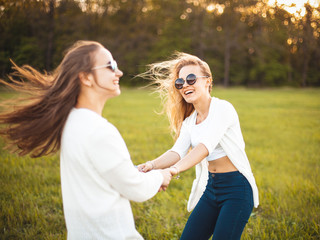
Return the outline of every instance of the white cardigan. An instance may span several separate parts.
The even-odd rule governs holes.
[[[150,199],[158,192],[163,180],[162,174],[158,171],[153,171],[146,173],[139,172],[132,162],[128,151],[126,145],[117,129],[105,119],[94,112],[87,109],[73,109],[70,113],[64,128],[62,137],[60,159],[62,192],[64,212],[68,235],[68,239],[115,239],[119,240],[126,239],[143,239],[141,235],[136,231],[132,212],[129,200],[141,202]]]
[[[212,98],[207,118],[201,124],[196,124],[197,111],[195,111],[187,118],[183,122],[179,137],[171,150],[178,153],[181,159],[186,155],[190,147],[194,147],[201,143],[205,145],[209,153],[207,157],[203,161],[196,165],[196,178],[194,181],[188,203],[188,211],[191,211],[195,206],[200,198],[206,187],[208,178],[208,161],[212,160],[214,156],[212,154],[219,143],[233,164],[248,180],[253,190],[254,206],[258,207],[259,204],[258,191],[248,158],[245,152],[245,145],[241,131],[239,119],[235,109],[229,102],[213,97]]]

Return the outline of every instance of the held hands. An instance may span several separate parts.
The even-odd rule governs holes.
[[[161,174],[162,173],[164,178],[163,183],[159,190],[159,192],[163,190],[164,191],[166,190],[169,184],[172,179],[173,176],[177,175],[176,179],[179,179],[179,171],[177,167],[173,166],[169,167],[171,168],[167,168],[163,170],[161,170]]]
[[[163,190],[164,191],[166,190],[173,176],[178,175],[174,178],[179,179],[179,171],[177,167],[175,166],[170,166],[172,167],[161,170],[160,171],[163,176],[163,183],[159,190],[159,192]],[[146,161],[148,162],[138,165],[137,167],[140,172],[148,172],[154,169],[156,169],[155,165],[153,161]]]
[[[179,170],[176,166],[172,166],[168,169],[170,169],[170,172],[172,176],[178,175],[174,178],[179,179],[180,178],[179,174]]]

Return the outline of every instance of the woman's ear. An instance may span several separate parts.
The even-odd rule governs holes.
[[[206,81],[206,85],[209,86],[212,84],[212,80],[211,77],[208,77]]]
[[[92,87],[92,84],[93,78],[92,74],[83,72],[80,72],[79,75],[80,83],[88,87]]]

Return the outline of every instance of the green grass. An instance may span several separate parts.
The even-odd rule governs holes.
[[[228,100],[234,105],[238,112],[244,137],[246,142],[246,150],[259,188],[260,204],[259,208],[255,209],[241,239],[320,239],[320,156],[320,89],[267,89],[263,90],[238,88],[232,89],[217,88],[212,92],[215,96]],[[0,138],[0,157],[1,161],[0,176],[0,239],[66,239],[66,232],[62,207],[58,155],[50,157],[35,159],[20,157],[3,150],[4,143]],[[153,159],[171,147],[173,142],[169,131],[167,117],[154,113],[160,110],[159,99],[146,90],[123,89],[122,95],[107,102],[103,115],[118,128],[126,142],[134,163],[138,164]],[[167,191],[159,193],[149,201],[142,203],[132,203],[137,229],[146,239],[178,239],[189,216],[186,206],[194,175],[194,168],[181,174],[181,179],[172,181]],[[11,94],[0,93],[3,98]]]

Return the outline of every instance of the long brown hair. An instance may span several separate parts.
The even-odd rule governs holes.
[[[69,113],[76,103],[80,90],[79,72],[89,73],[95,62],[94,53],[103,46],[99,43],[91,41],[78,41],[67,51],[61,63],[52,74],[42,73],[27,65],[20,67],[13,62],[13,66],[14,72],[9,75],[10,83],[0,79],[1,83],[17,91],[29,94],[24,100],[25,104],[21,104],[22,100],[15,100],[14,109],[0,114],[0,124],[5,124],[4,128],[0,129],[0,134],[4,135],[9,141],[8,148],[14,149],[21,155],[25,155],[30,153],[32,157],[37,157],[56,152],[60,149],[63,128]]]
[[[175,139],[179,136],[182,123],[184,119],[191,115],[194,110],[194,106],[191,104],[186,102],[181,95],[174,85],[175,81],[179,76],[179,72],[184,66],[193,65],[199,66],[203,74],[210,77],[212,80],[212,75],[208,64],[197,57],[196,56],[181,52],[176,52],[169,60],[161,62],[154,63],[147,66],[148,70],[146,72],[139,75],[138,76],[151,80],[153,85],[154,83],[157,87],[154,91],[159,93],[162,100],[163,108],[164,112],[166,112],[169,119],[171,129],[174,134]],[[210,93],[212,89],[212,83],[209,88]]]

